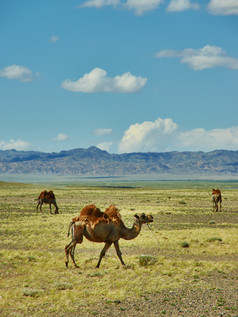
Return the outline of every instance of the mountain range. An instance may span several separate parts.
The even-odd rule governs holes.
[[[36,174],[47,175],[70,176],[115,176],[146,175],[165,175],[197,176],[210,176],[233,177],[238,177],[238,151],[218,150],[210,152],[170,152],[160,153],[156,152],[138,153],[112,154],[93,146],[87,149],[80,148],[56,153],[49,153],[33,151],[0,150],[0,175],[11,174]]]

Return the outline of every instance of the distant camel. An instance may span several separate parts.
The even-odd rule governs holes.
[[[153,215],[137,214],[133,215],[136,218],[133,227],[130,229],[126,228],[116,207],[113,204],[102,213],[95,205],[88,205],[82,209],[79,217],[73,219],[69,227],[68,237],[71,228],[72,236],[72,241],[65,247],[66,259],[66,267],[68,267],[69,259],[69,253],[75,266],[78,267],[75,261],[74,256],[75,248],[77,243],[82,244],[84,235],[89,241],[102,243],[103,241],[105,245],[101,252],[96,268],[99,268],[102,258],[105,256],[106,252],[113,243],[117,254],[123,266],[125,264],[122,258],[122,254],[119,247],[119,239],[122,238],[128,240],[136,238],[139,234],[141,230],[142,224],[153,222]]]
[[[221,213],[221,208],[222,198],[221,191],[218,189],[213,189],[212,195],[213,207],[213,211],[218,212],[219,210],[218,202],[219,204],[220,202],[220,211]]]
[[[56,203],[55,195],[54,194],[52,190],[51,190],[48,192],[45,190],[41,192],[37,200],[38,202],[36,208],[36,212],[38,212],[38,208],[40,205],[40,210],[42,213],[42,207],[43,203],[48,204],[49,204],[50,213],[52,213],[51,210],[51,205],[52,203],[55,207],[55,214],[57,214],[59,213],[58,210],[59,209]]]

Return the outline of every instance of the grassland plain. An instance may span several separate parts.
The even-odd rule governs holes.
[[[226,182],[167,182],[137,187],[136,183],[129,186],[95,186],[72,184],[37,185],[0,182],[0,215],[1,219],[0,234],[0,272],[1,276],[0,291],[0,316],[7,316],[186,316],[191,317],[200,316],[238,316],[238,289],[237,285],[238,261],[238,184]],[[95,269],[99,254],[104,244],[91,243],[85,239],[82,245],[77,245],[75,255],[79,268],[75,269],[71,261],[66,270],[64,248],[70,240],[67,236],[68,225],[72,218],[77,215],[84,206],[93,203],[102,210],[114,203],[119,209],[126,226],[132,227],[134,213],[139,212],[153,213],[154,221],[149,228],[145,225],[137,238],[131,241],[119,240],[126,267],[121,266],[114,249],[110,248],[99,269]],[[36,199],[42,189],[54,189],[59,209],[60,215],[50,215],[48,206],[43,205],[43,213],[35,213]],[[221,187],[223,197],[222,213],[212,212],[211,191],[213,186]]]

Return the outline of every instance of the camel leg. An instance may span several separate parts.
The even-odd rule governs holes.
[[[42,206],[43,202],[40,202],[40,210],[42,214]]]
[[[74,257],[74,253],[77,242],[75,241],[71,241],[70,244],[66,245],[65,249],[66,259],[66,263],[65,261],[66,267],[68,267],[69,259],[69,254],[76,268],[80,267],[76,264]]]
[[[66,265],[66,267],[68,267],[69,259],[69,248],[71,244],[73,242],[69,242],[71,243],[65,246],[66,261],[65,263]]]
[[[72,224],[71,222],[70,225],[69,232],[71,227],[72,227],[72,240],[65,248],[66,258],[66,262],[65,263],[67,268],[68,266],[69,258],[69,254],[76,268],[80,267],[76,264],[74,257],[75,248],[77,243],[81,244],[83,241],[83,234],[84,226],[80,225],[75,225],[71,226]]]
[[[98,262],[96,268],[99,268],[102,258],[105,256],[106,252],[109,248],[111,246],[112,242],[106,242],[106,243],[100,254],[100,257]]]
[[[215,196],[212,196],[213,212],[214,212],[216,208]]]
[[[116,250],[117,255],[119,258],[122,264],[122,265],[126,265],[125,264],[122,258],[122,254],[119,247],[119,243],[117,240],[115,243],[114,241],[114,246]]]
[[[80,268],[79,267],[76,263],[75,261],[74,254],[76,246],[76,243],[78,242],[74,242],[74,243],[70,250],[70,255],[73,262],[76,268]]]
[[[36,211],[38,214],[38,208],[40,204],[40,203],[39,199],[36,207]]]
[[[58,210],[58,206],[57,206],[56,202],[53,202],[53,204],[55,207],[55,212],[53,213],[58,214],[59,214]]]
[[[50,214],[52,214],[51,207],[51,203],[49,203]]]

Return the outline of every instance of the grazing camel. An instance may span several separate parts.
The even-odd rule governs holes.
[[[221,208],[222,198],[221,191],[218,189],[213,189],[212,195],[213,207],[213,211],[218,212],[219,210],[219,209],[218,203],[220,203],[220,211],[221,213]]]
[[[65,248],[66,258],[66,267],[68,267],[69,259],[69,254],[76,268],[77,266],[75,262],[74,255],[76,244],[83,242],[83,236],[87,238],[90,241],[99,243],[104,242],[105,244],[100,254],[99,260],[95,268],[99,268],[102,259],[112,244],[114,245],[117,255],[123,266],[125,264],[122,258],[122,254],[119,247],[119,239],[122,238],[128,240],[136,238],[139,234],[141,230],[142,224],[153,222],[153,215],[137,214],[134,215],[135,219],[134,225],[130,229],[126,228],[116,207],[113,205],[106,209],[104,213],[99,210],[95,205],[90,205],[83,208],[79,217],[73,219],[71,223],[70,222],[68,236],[71,228],[72,240]],[[100,216],[96,215],[100,214]]]
[[[57,214],[59,213],[58,210],[59,209],[56,203],[55,195],[54,194],[52,190],[51,190],[48,192],[45,190],[41,192],[37,200],[36,212],[38,212],[38,208],[40,205],[40,210],[42,213],[42,207],[43,203],[48,204],[49,204],[50,213],[52,214],[51,209],[51,205],[52,203],[55,207],[55,214]]]

